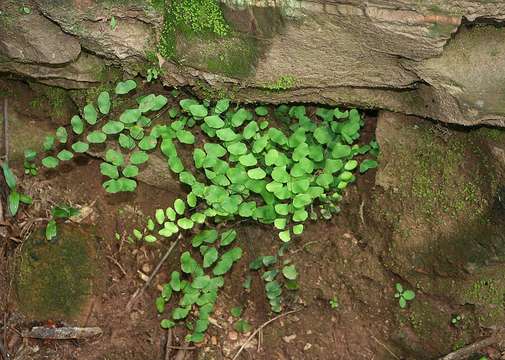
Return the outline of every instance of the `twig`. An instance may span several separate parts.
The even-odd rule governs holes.
[[[3,106],[4,128],[3,136],[4,138],[4,149],[5,161],[8,165],[9,159],[9,152],[8,131],[8,107],[7,109],[8,103],[7,98],[4,98]]]
[[[500,332],[483,339],[444,356],[438,360],[454,360],[465,359],[474,353],[483,348],[494,344],[504,340],[505,333]]]
[[[52,328],[37,326],[28,331],[23,332],[22,336],[26,338],[49,339],[54,340],[58,340],[79,339],[93,337],[102,334],[102,329],[98,327],[64,327]]]
[[[0,338],[0,353],[2,356],[4,360],[6,360],[10,359],[10,356],[5,349],[3,343],[3,342]]]
[[[195,348],[189,348],[191,347],[187,346],[188,342],[185,341],[183,346],[179,347],[179,351],[177,352],[175,357],[174,360],[184,360],[186,355],[186,351],[188,350],[192,350]]]
[[[171,349],[172,343],[172,335],[173,337],[172,329],[167,329],[166,341],[165,348],[165,354],[164,358],[165,360],[169,360],[170,358]]]
[[[127,276],[127,274],[126,272],[120,263],[116,259],[109,255],[107,255],[106,258],[110,260],[118,267],[124,276]]]
[[[142,288],[138,289],[135,292],[130,299],[126,306],[126,311],[130,311],[132,307],[135,303],[137,299],[147,288],[153,279],[160,269],[162,265],[166,260],[167,259],[177,243],[182,236],[180,233],[176,240],[172,243],[170,247],[157,265]]]
[[[364,212],[364,208],[365,200],[363,200],[360,206],[359,211],[360,217],[363,225],[365,225]]]
[[[168,346],[169,349],[187,350],[192,350],[196,349],[196,347],[184,346]]]
[[[279,315],[269,320],[264,323],[253,332],[246,340],[242,345],[235,355],[232,360],[236,360],[240,354],[245,348],[250,341],[264,328],[271,323],[281,318],[291,314],[297,312],[301,311],[303,309],[298,309],[290,311]]]
[[[374,336],[375,335],[370,334],[373,340],[375,341],[391,354],[394,358],[400,360],[400,358],[391,350],[383,343]]]

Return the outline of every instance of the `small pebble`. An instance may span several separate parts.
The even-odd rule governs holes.
[[[152,269],[152,266],[148,263],[144,263],[142,266],[142,271],[145,273],[150,273]]]
[[[295,339],[296,339],[296,334],[291,334],[293,335],[285,336],[282,338],[284,342],[289,343]]]
[[[303,349],[304,351],[308,351],[312,346],[312,344],[308,343],[306,343]]]
[[[234,331],[232,331],[228,333],[228,338],[233,341],[236,341],[238,338],[238,333]]]
[[[211,339],[211,344],[214,346],[216,346],[218,343],[217,337],[216,336],[212,336]]]

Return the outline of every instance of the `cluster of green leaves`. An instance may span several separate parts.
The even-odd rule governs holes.
[[[9,212],[11,216],[15,216],[19,209],[20,204],[24,204],[29,205],[32,203],[32,199],[29,195],[22,194],[17,191],[17,179],[16,177],[6,162],[2,162],[1,166],[4,178],[6,183],[8,187],[7,203]]]
[[[269,255],[271,256],[261,256],[252,261],[248,267],[252,270],[263,270],[261,277],[265,283],[265,291],[271,307],[272,311],[277,313],[281,312],[282,308],[281,302],[282,286],[289,290],[298,290],[298,281],[297,283],[298,273],[295,266],[285,261],[281,271],[274,266],[278,261],[278,257]],[[281,272],[285,281],[280,280],[278,276]]]
[[[167,98],[162,95],[149,94],[137,98],[137,107],[124,110],[121,114],[117,114],[118,120],[113,119],[110,113],[112,105],[112,98],[108,91],[103,91],[98,96],[96,104],[90,102],[83,108],[82,117],[76,114],[70,121],[70,130],[63,126],[58,128],[55,135],[46,137],[43,147],[46,152],[52,151],[56,154],[47,156],[42,159],[42,165],[49,169],[56,168],[60,162],[71,160],[76,153],[83,153],[89,150],[91,146],[98,146],[109,140],[115,141],[118,145],[116,149],[110,148],[105,152],[105,161],[100,166],[101,173],[109,179],[102,184],[108,193],[131,192],[135,190],[137,186],[136,177],[139,173],[139,165],[144,164],[149,158],[148,152],[156,148],[163,127],[151,127],[151,119],[145,115],[151,112],[156,112],[162,109],[167,103]],[[133,79],[118,83],[115,89],[115,96],[128,95],[138,86]],[[70,131],[73,140],[70,145]],[[150,134],[145,133],[151,128]],[[59,147],[55,150],[57,143]]]
[[[242,250],[238,247],[229,248],[236,238],[236,230],[226,230],[220,234],[214,229],[206,229],[193,236],[191,243],[193,248],[199,250],[200,255],[197,260],[187,251],[180,256],[181,272],[172,271],[170,282],[164,284],[161,294],[156,300],[156,307],[160,314],[165,312],[166,304],[175,298],[175,293],[179,294],[177,305],[171,310],[171,318],[162,320],[160,325],[164,328],[171,328],[179,321],[184,321],[192,333],[187,335],[187,341],[198,342],[202,341],[209,324],[209,316],[213,312],[219,290],[224,284],[223,275],[230,271],[234,263],[242,257]]]
[[[45,233],[46,239],[49,241],[53,240],[57,235],[57,219],[70,219],[71,217],[79,215],[80,210],[70,206],[66,205],[60,205],[58,206],[54,206],[51,211],[51,218],[46,226]]]
[[[191,188],[187,201],[188,206],[194,208],[200,201],[206,209],[193,215],[200,218],[213,217],[229,219],[239,216],[274,225],[279,231],[279,237],[284,242],[291,241],[292,234],[299,235],[303,232],[305,222],[309,215],[308,211],[314,202],[323,202],[329,198],[333,201],[339,201],[345,188],[356,179],[353,172],[359,169],[362,173],[378,165],[375,160],[367,159],[360,164],[353,157],[365,154],[373,149],[374,144],[361,146],[353,143],[359,138],[359,130],[363,123],[357,109],[342,112],[338,109],[318,109],[316,115],[322,119],[317,122],[308,117],[304,106],[279,106],[273,115],[283,122],[284,128],[279,128],[269,125],[269,110],[261,105],[253,113],[245,108],[231,109],[229,100],[223,99],[212,106],[207,102],[201,103],[192,99],[180,100],[181,116],[161,131],[161,151],[167,156],[170,169],[179,175],[180,181]],[[197,123],[209,140],[193,151],[194,166],[203,172],[204,180],[187,171],[177,153],[174,141],[184,144],[195,144],[195,137],[185,127],[191,128]],[[180,111],[172,109],[175,118]]]
[[[152,81],[157,79],[161,72],[161,69],[160,69],[156,67],[151,67],[147,69],[147,71],[146,78],[147,82],[152,82]]]
[[[451,324],[456,325],[464,318],[461,315],[457,314],[455,315],[453,315],[451,319]]]
[[[37,152],[31,149],[26,149],[24,152],[24,170],[26,175],[30,175],[35,176],[38,174],[38,169],[35,163],[36,155],[37,157]]]
[[[415,295],[414,291],[410,290],[404,290],[402,285],[400,283],[396,283],[395,287],[396,289],[395,298],[397,298],[399,302],[399,304],[402,309],[407,307],[407,303],[408,301],[412,301],[415,297]]]
[[[252,328],[248,321],[239,317],[241,317],[243,311],[242,307],[238,306],[237,307],[233,307],[230,311],[231,315],[236,318],[241,318],[236,321],[233,326],[236,331],[242,333],[246,333],[252,330]]]

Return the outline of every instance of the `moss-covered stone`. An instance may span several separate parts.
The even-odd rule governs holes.
[[[224,19],[220,4],[215,0],[183,0],[171,2],[169,4],[165,3],[164,22],[163,28],[159,43],[159,48],[160,54],[166,58],[171,59],[176,56],[177,34],[181,33],[187,36],[195,35],[199,36],[206,35],[214,35],[220,37],[228,35],[231,29]],[[157,3],[158,7],[162,4]]]
[[[63,224],[58,226],[58,236],[56,240],[48,242],[43,235],[43,231],[36,231],[24,244],[23,249],[19,262],[16,284],[20,310],[29,317],[38,320],[67,320],[77,318],[85,307],[96,285],[95,278],[97,271],[97,258],[94,234],[85,231],[79,227]]]

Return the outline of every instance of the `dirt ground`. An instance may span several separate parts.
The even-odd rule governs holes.
[[[29,209],[9,228],[12,239],[5,239],[0,250],[0,296],[3,314],[0,319],[4,329],[3,342],[15,359],[174,359],[177,354],[183,354],[185,359],[230,359],[251,333],[240,334],[235,331],[229,309],[238,305],[245,307],[242,318],[247,319],[254,330],[275,316],[269,309],[261,277],[248,269],[249,263],[259,255],[273,254],[279,250],[280,243],[275,232],[270,227],[248,222],[238,222],[235,227],[245,254],[227,277],[213,316],[215,324],[210,327],[204,342],[181,352],[166,348],[167,332],[159,327],[160,319],[153,302],[159,294],[158,286],[166,281],[170,273],[178,267],[180,253],[186,250],[191,234],[185,236],[130,312],[124,310],[133,293],[145,283],[140,274],[149,275],[169,246],[169,241],[154,244],[130,243],[125,239],[134,227],[144,223],[147,216],[152,216],[156,208],[164,208],[182,194],[184,188],[164,189],[140,183],[135,194],[108,195],[103,191],[98,159],[82,156],[58,171],[45,171],[34,179],[22,176],[18,163],[16,169],[25,189],[37,199],[46,204],[66,202],[89,210],[89,216],[83,220],[83,226],[91,227],[99,239],[97,245],[100,262],[100,276],[85,312],[71,325],[100,327],[104,332],[101,336],[81,341],[44,341],[22,338],[21,333],[33,325],[59,323],[60,319],[33,319],[21,314],[18,308],[14,272],[23,244],[18,232],[22,223],[31,217],[44,215],[44,208]],[[375,172],[369,171],[347,190],[341,213],[329,221],[308,222],[304,234],[287,248],[284,256],[295,263],[300,274],[298,291],[284,292],[285,311],[297,310],[265,326],[258,337],[253,337],[239,359],[391,359],[412,358],[395,344],[392,334],[395,327],[395,314],[400,312],[392,285],[400,279],[382,265],[377,246],[367,243],[375,232],[380,239],[387,237],[388,229],[378,227],[369,221],[367,206],[379,189],[374,187]],[[33,95],[23,84],[24,95],[11,102],[12,111],[25,118],[32,118],[34,127],[52,127],[51,120],[39,111],[28,111],[25,105]],[[363,143],[374,138],[375,118],[369,115],[362,133]],[[185,329],[177,327],[172,344],[184,347]],[[246,291],[242,286],[247,275],[252,275],[252,287]],[[329,300],[333,300],[339,305],[332,308]]]

